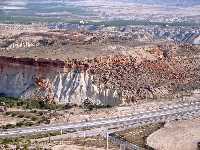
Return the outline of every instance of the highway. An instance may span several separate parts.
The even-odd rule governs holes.
[[[66,123],[59,124],[43,125],[39,126],[22,128],[18,128],[0,131],[0,138],[3,138],[16,137],[34,134],[38,134],[42,133],[60,131],[78,131],[104,127],[112,129],[113,128],[121,128],[125,127],[136,126],[145,124],[152,123],[167,121],[178,119],[186,119],[200,116],[200,103],[198,100],[197,102],[185,103],[177,105],[161,108],[157,111],[150,111],[142,112],[137,114],[133,114],[124,116],[110,118],[106,118],[86,121],[82,122]]]

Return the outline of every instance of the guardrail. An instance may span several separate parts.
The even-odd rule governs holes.
[[[131,126],[144,124],[153,123],[160,121],[168,121],[178,119],[190,118],[196,116],[200,116],[200,104],[196,104],[191,106],[186,106],[178,108],[171,109],[154,112],[150,112],[144,115],[144,114],[139,115],[127,116],[116,118],[112,118],[104,120],[99,120],[84,122],[72,123],[68,124],[64,124],[50,125],[33,127],[21,128],[4,131],[0,133],[0,138],[2,137],[21,136],[19,135],[38,133],[47,132],[58,131],[63,130],[63,131],[71,129],[78,130],[82,130],[86,128],[91,128],[106,127],[110,126],[114,127]]]

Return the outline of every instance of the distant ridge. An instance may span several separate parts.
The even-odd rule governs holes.
[[[176,6],[182,6],[186,7],[189,6],[200,5],[200,0],[127,0],[125,1],[137,3],[148,4],[156,4],[161,5]]]

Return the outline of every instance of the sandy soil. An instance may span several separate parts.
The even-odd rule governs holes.
[[[72,145],[57,145],[53,147],[52,150],[70,150],[68,149],[75,150],[106,150],[103,148],[89,147],[80,146]]]
[[[197,143],[200,142],[200,118],[198,119],[188,120],[184,120],[175,122],[171,122],[165,125],[165,127],[157,131],[150,135],[147,139],[147,144],[157,150],[197,150]]]
[[[0,114],[0,126],[8,124],[15,124],[19,121],[21,120],[18,118],[6,116],[2,114]]]
[[[88,150],[105,150],[106,148],[107,143],[105,139],[99,136],[95,137],[79,138],[69,138],[65,139],[62,141],[56,141],[49,143],[44,143],[40,141],[40,143],[37,139],[38,142],[34,143],[33,144],[43,148],[46,147],[44,148],[55,150]],[[118,146],[114,145],[110,142],[108,146],[109,150],[118,150],[119,148]]]
[[[134,128],[129,129],[124,131],[117,132],[119,135],[123,137],[128,141],[133,144],[134,144],[143,148],[145,148],[146,144],[146,137],[148,137],[148,136],[162,127],[163,127],[164,124],[162,123],[158,123],[156,124],[152,124],[141,126]]]
[[[171,100],[167,99],[160,100],[156,100],[149,102],[145,102],[141,104],[139,104],[133,103],[132,105],[128,106],[120,106],[111,108],[99,109],[87,112],[86,113],[83,109],[77,108],[73,108],[69,110],[57,112],[57,114],[51,116],[51,123],[73,122],[77,122],[81,121],[97,119],[102,118],[106,118],[120,116],[132,114],[135,114],[147,111],[158,110],[163,107],[166,107],[171,106],[177,103],[195,101],[197,101],[200,95],[198,94],[194,94],[194,95],[190,97],[186,97],[183,99],[175,99]]]

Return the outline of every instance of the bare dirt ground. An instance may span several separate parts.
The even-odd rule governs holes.
[[[132,103],[132,105],[126,106],[127,105],[121,106],[119,106],[111,108],[104,108],[91,111],[86,111],[83,109],[77,108],[77,107],[67,110],[63,111],[59,111],[51,115],[51,123],[73,122],[76,122],[88,120],[103,118],[113,117],[126,115],[139,113],[147,111],[159,110],[161,108],[175,105],[176,104],[184,103],[185,102],[198,101],[198,99],[200,95],[198,94],[193,94],[192,96],[188,97],[173,99],[161,99],[148,101],[140,103]]]
[[[21,120],[23,120],[15,117],[6,116],[1,113],[0,114],[0,126],[10,124],[15,124]]]
[[[129,129],[124,131],[119,132],[116,134],[118,134],[122,137],[129,142],[134,144],[143,148],[146,148],[146,138],[152,133],[156,131],[162,127],[163,125],[163,123],[158,123],[156,124],[151,124],[138,127]]]
[[[45,148],[53,150],[70,150],[68,149],[75,150],[105,150],[107,146],[106,144],[106,140],[101,137],[97,136],[97,137],[79,138],[72,138],[66,139],[63,141],[59,141],[48,143],[35,143],[33,144],[38,146],[37,147]],[[110,150],[118,150],[119,148],[111,143],[109,141],[109,145],[108,146]]]
[[[63,45],[46,46],[42,46],[26,48],[21,48],[1,50],[0,53],[1,56],[15,57],[22,58],[45,58],[54,59],[65,60],[69,58],[71,59],[88,58],[92,58],[99,57],[116,54],[123,54],[134,53],[135,49],[133,48],[138,46],[143,47],[143,45],[152,45],[147,42],[132,42],[132,45],[128,45],[126,42],[127,45],[123,45],[118,43],[104,43],[94,42],[91,44],[78,44],[80,43],[74,44]]]
[[[89,147],[80,146],[72,145],[57,145],[53,147],[52,146],[52,150],[67,150],[71,149],[72,150],[106,150],[103,148]]]
[[[185,120],[174,122],[167,123],[164,128],[161,129],[155,132],[149,136],[147,140],[147,144],[157,150],[196,150],[197,148],[197,143],[200,142],[200,118],[196,119],[190,120]]]

